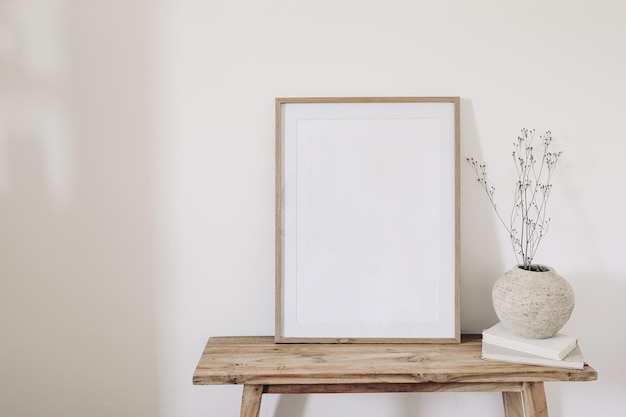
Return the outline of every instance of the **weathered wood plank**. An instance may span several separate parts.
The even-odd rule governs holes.
[[[240,417],[259,417],[260,412],[260,408],[263,391],[263,385],[244,385],[243,389],[242,398],[242,402],[240,414]]]
[[[522,396],[525,413],[525,417],[548,417],[547,402],[543,383],[538,382],[536,383],[524,383],[522,387]]]
[[[521,392],[502,392],[503,402],[505,413],[505,417],[525,417],[523,409]]]
[[[197,366],[193,379],[194,384],[256,384],[265,385],[288,384],[369,384],[463,383],[467,382],[482,383],[565,381],[589,381],[597,379],[597,372],[587,365],[583,370],[577,370],[483,361],[481,357],[481,341],[479,336],[464,336],[461,344],[276,344],[273,337],[231,337],[211,338],[207,344]]]
[[[407,384],[390,384],[378,383],[376,384],[312,384],[294,385],[290,384],[282,385],[269,385],[264,387],[264,393],[277,394],[301,394],[305,393],[314,394],[351,393],[399,393],[422,392],[514,392],[519,396],[521,392],[521,383],[447,383],[443,384],[433,383]]]

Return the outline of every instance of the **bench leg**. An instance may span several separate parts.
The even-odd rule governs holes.
[[[240,417],[259,417],[262,394],[263,394],[263,385],[247,385],[247,384],[243,386],[242,403],[241,408]]]
[[[544,385],[541,381],[536,383],[522,383],[522,395],[525,413],[525,417],[548,417],[547,403],[545,394]]]
[[[522,397],[521,392],[502,392],[505,413],[505,417],[524,417],[524,412],[522,402]]]

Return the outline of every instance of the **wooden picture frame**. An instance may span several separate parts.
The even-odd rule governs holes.
[[[276,327],[275,342],[280,343],[456,343],[460,342],[459,295],[460,258],[459,253],[459,154],[460,138],[459,97],[349,97],[345,98],[276,98]]]

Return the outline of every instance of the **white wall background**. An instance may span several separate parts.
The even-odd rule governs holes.
[[[505,208],[514,176],[509,154],[520,127],[551,129],[563,154],[551,202],[553,224],[536,260],[554,266],[574,287],[578,304],[564,331],[579,336],[586,357],[600,373],[597,383],[546,384],[551,417],[621,416],[626,405],[623,355],[626,302],[624,165],[626,96],[626,5],[618,0],[540,1],[293,0],[131,1],[0,1],[0,415],[13,417],[238,416],[240,386],[191,386],[191,375],[208,336],[273,334],[274,304],[274,96],[342,96],[457,95],[462,97],[462,154],[486,161],[497,182],[499,202]],[[462,167],[462,322],[464,332],[477,332],[496,321],[489,298],[492,282],[515,263],[506,238],[466,165]],[[267,396],[261,416],[449,416],[502,416],[500,395],[488,394],[391,394],[340,396]]]

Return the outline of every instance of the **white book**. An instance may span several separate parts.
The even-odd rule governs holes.
[[[561,360],[567,356],[578,344],[576,337],[566,335],[559,333],[550,338],[544,339],[531,339],[518,336],[508,331],[501,322],[483,331],[482,336],[483,342],[493,345],[550,359]]]
[[[577,346],[562,360],[558,360],[546,358],[493,345],[483,342],[482,351],[482,359],[495,361],[534,365],[547,366],[574,369],[583,369],[585,364],[585,360],[579,347]]]

